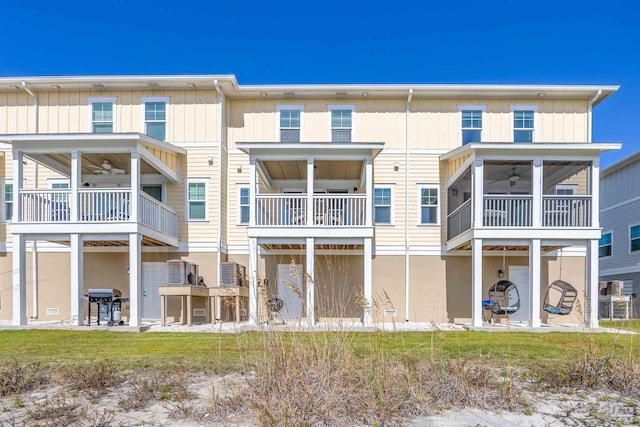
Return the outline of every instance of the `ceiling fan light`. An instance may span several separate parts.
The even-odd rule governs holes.
[[[104,160],[102,166],[104,169],[109,170],[112,168],[112,167],[108,160]]]

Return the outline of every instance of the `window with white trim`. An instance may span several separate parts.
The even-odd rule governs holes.
[[[207,220],[207,181],[204,179],[187,179],[187,188],[186,201],[187,207],[186,217],[187,221],[203,221]]]
[[[11,221],[13,216],[13,186],[11,180],[5,180],[3,186],[3,203],[4,201],[3,220],[5,221]]]
[[[335,105],[329,107],[331,116],[331,142],[351,142],[353,138],[353,113],[355,109],[355,106],[345,105]]]
[[[70,189],[69,180],[51,180],[47,183],[50,189]],[[52,200],[55,202],[69,203],[68,202],[70,194],[66,192],[60,192],[62,193],[57,193],[53,195]]]
[[[374,207],[373,205],[374,212],[374,224],[391,224],[392,220],[392,187],[374,187]]]
[[[630,226],[630,252],[633,252],[640,251],[640,225]]]
[[[555,186],[555,194],[558,195],[564,195],[569,196],[576,195],[577,193],[577,185],[571,184],[560,184]]]
[[[277,105],[278,117],[278,126],[279,132],[278,137],[280,142],[297,142],[301,141],[301,126],[303,106],[301,105]]]
[[[612,232],[603,233],[599,241],[599,258],[607,257],[612,255]]]
[[[250,220],[250,198],[249,193],[250,195],[249,189],[250,190],[248,186],[239,187],[239,195],[238,199],[239,201],[238,205],[239,205],[238,209],[239,217],[239,224],[248,224]]]
[[[116,97],[107,97],[105,98],[90,98],[89,101],[91,108],[91,133],[113,133],[115,128],[114,123],[114,106]]]
[[[143,97],[142,100],[144,107],[144,130],[145,134],[154,138],[162,141],[166,140],[167,116],[167,106],[169,99],[168,97]]]
[[[435,225],[439,224],[439,186],[435,185],[419,186],[420,201],[419,199],[420,211],[420,224],[431,225]]]
[[[460,105],[459,109],[461,116],[461,128],[462,144],[464,145],[471,142],[482,142],[483,121],[483,117],[486,106],[480,105]]]
[[[535,139],[535,115],[537,111],[537,106],[531,106],[513,105],[510,107],[513,118],[513,141],[517,143],[532,143]]]

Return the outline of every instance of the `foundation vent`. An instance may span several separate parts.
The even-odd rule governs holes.
[[[202,317],[206,316],[206,312],[205,309],[201,308],[196,308],[198,309],[193,309],[193,316],[196,317]]]
[[[46,310],[46,314],[51,316],[55,316],[59,315],[60,309],[58,308],[47,308]]]
[[[397,313],[396,310],[392,309],[385,309],[383,313],[383,316],[386,317],[396,317]]]

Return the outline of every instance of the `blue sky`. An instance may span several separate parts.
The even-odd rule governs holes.
[[[594,142],[623,142],[623,150],[602,156],[604,166],[640,149],[640,137],[634,112],[640,95],[640,3],[633,0],[581,1],[550,0],[522,1],[345,1],[191,1],[137,0],[103,2],[67,0],[3,0],[0,12],[0,76],[112,74],[235,74],[240,84],[319,83],[471,83],[620,84],[622,89],[594,109]]]

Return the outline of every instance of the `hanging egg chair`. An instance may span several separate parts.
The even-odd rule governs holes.
[[[516,285],[512,282],[508,280],[501,280],[490,288],[488,294],[489,300],[486,306],[493,314],[498,315],[512,314],[518,311],[520,307],[520,296]]]
[[[571,313],[574,304],[577,298],[578,292],[571,284],[562,280],[557,280],[550,284],[545,295],[543,310],[548,313],[556,315],[567,315]]]

